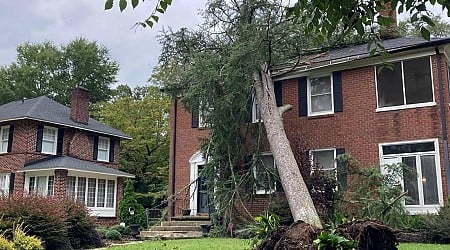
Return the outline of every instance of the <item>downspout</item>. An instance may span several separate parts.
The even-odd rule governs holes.
[[[448,138],[447,127],[446,114],[445,109],[446,105],[444,103],[443,84],[442,80],[441,59],[441,55],[438,47],[435,47],[437,64],[438,84],[439,93],[440,109],[441,122],[442,132],[443,147],[444,155],[444,162],[446,171],[447,179],[447,192],[449,192],[450,190],[450,182],[448,179],[450,175],[449,156]]]
[[[177,128],[177,96],[173,97],[174,101],[174,106],[173,127],[173,131],[172,138],[173,136],[172,145],[172,159],[171,180],[171,217],[175,217],[175,169],[176,163],[175,165],[176,155],[176,148]],[[171,219],[172,218],[168,219],[171,220]]]

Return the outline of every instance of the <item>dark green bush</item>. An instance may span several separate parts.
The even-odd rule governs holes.
[[[124,222],[126,225],[135,224],[139,224],[141,227],[146,228],[147,220],[144,207],[136,201],[136,197],[133,186],[131,181],[127,181],[127,183],[124,191],[124,195],[122,199],[119,204],[119,218],[120,222]],[[128,212],[131,207],[134,211],[134,215],[132,215]]]
[[[121,240],[122,236],[120,232],[116,230],[108,230],[105,235],[105,238],[111,240]]]
[[[450,242],[450,205],[448,201],[444,207],[440,208],[438,215],[428,215],[423,217],[423,228],[424,228],[423,232],[427,241],[432,242],[430,243],[449,244]]]
[[[115,225],[109,228],[111,230],[116,230],[120,232],[122,236],[123,235],[128,235],[130,234],[130,230],[129,226],[122,226],[119,224],[117,225]]]
[[[110,230],[104,227],[99,227],[97,228],[96,229],[96,230],[99,235],[102,239],[105,239],[106,237],[106,233]]]

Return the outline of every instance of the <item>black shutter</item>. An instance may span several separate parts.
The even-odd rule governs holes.
[[[308,112],[307,101],[307,78],[305,77],[303,77],[298,79],[298,102],[299,112],[299,116],[307,116]]]
[[[199,110],[197,109],[192,111],[192,116],[191,127],[194,128],[198,128],[199,126]]]
[[[98,136],[94,136],[94,140],[93,155],[93,160],[97,160],[98,156],[98,142],[99,138]]]
[[[340,190],[345,191],[347,187],[347,173],[348,169],[347,168],[347,164],[342,164],[341,162],[337,161],[337,182],[340,189]],[[336,156],[338,156],[346,153],[344,148],[337,148],[336,151]]]
[[[110,144],[109,159],[110,162],[114,162],[115,145],[115,140],[111,139],[110,140]]]
[[[7,148],[7,152],[11,152],[12,150],[13,141],[14,133],[14,125],[10,125],[9,129],[8,142]]]
[[[38,125],[37,128],[37,137],[36,148],[36,152],[41,152],[42,150],[42,144],[43,134],[44,126],[42,125]]]
[[[14,190],[14,189],[15,173],[11,173],[10,177],[9,188],[9,193],[12,194]]]
[[[283,106],[282,99],[282,82],[278,81],[274,83],[274,88],[275,96],[277,107]]]
[[[59,128],[58,131],[57,145],[57,149],[56,151],[57,155],[62,155],[63,149],[63,144],[64,132],[64,128]]]
[[[253,98],[249,98],[249,100],[247,102],[246,108],[246,112],[244,118],[244,122],[247,123],[251,123],[252,121],[252,114],[253,104],[254,98],[252,97]]]
[[[343,112],[343,105],[342,86],[342,79],[341,72],[339,71],[335,72],[333,72],[333,88],[334,108],[334,112]]]

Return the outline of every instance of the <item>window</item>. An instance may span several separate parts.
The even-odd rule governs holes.
[[[0,153],[4,153],[8,151],[9,133],[10,126],[3,126],[1,127],[0,128]]]
[[[9,191],[9,179],[10,175],[8,174],[0,174],[0,196],[3,195],[7,195]]]
[[[255,180],[255,194],[268,194],[273,193],[276,189],[277,180],[279,179],[278,174],[276,167],[275,161],[271,153],[262,153],[257,163],[254,168],[253,172]]]
[[[308,81],[308,105],[309,109],[308,111],[309,115],[317,115],[328,114],[333,113],[333,86],[331,76],[323,76],[325,77],[309,78]]]
[[[385,110],[390,110],[395,109],[421,106],[434,105],[434,101],[430,57],[427,56],[393,63],[393,69],[391,69],[387,66],[376,66],[377,100],[378,109]]]
[[[109,138],[101,137],[99,137],[98,140],[98,149],[97,160],[100,161],[109,161],[109,156],[110,140]]]
[[[84,177],[68,176],[66,185],[67,191],[67,196],[72,199],[85,203],[87,207],[92,208],[114,208],[115,204],[115,194],[116,184],[115,180],[110,180],[98,178],[88,178]]]
[[[426,141],[399,143],[393,143],[381,145],[381,167],[383,172],[383,166],[387,164],[397,164],[401,163],[406,165],[411,171],[405,171],[400,181],[404,190],[410,198],[405,200],[405,206],[406,210],[413,214],[420,213],[437,212],[437,208],[442,204],[442,194],[441,179],[439,163],[437,140]]]
[[[50,127],[46,126],[45,125],[43,129],[42,144],[42,148],[41,152],[44,153],[52,154],[56,154],[57,142],[57,132],[58,132],[57,128]]]
[[[33,192],[43,196],[53,196],[54,192],[54,176],[31,176],[29,177],[28,178],[28,192],[32,193]]]
[[[255,123],[262,122],[261,116],[259,103],[258,102],[256,96],[253,96],[252,109],[252,123]]]
[[[334,149],[320,149],[318,150],[312,150],[311,153],[312,169],[315,170],[317,166],[322,171],[330,178],[335,179],[337,178],[336,173],[337,175],[336,161],[335,163],[336,154],[336,150]]]

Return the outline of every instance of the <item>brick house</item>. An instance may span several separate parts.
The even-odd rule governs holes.
[[[0,106],[0,190],[3,194],[36,192],[42,195],[54,196],[60,198],[69,197],[86,204],[91,214],[106,222],[116,220],[118,203],[122,196],[124,180],[135,176],[118,170],[120,140],[128,140],[132,138],[122,132],[101,123],[89,117],[89,93],[86,89],[79,87],[73,90],[70,108],[56,102],[44,96],[35,98],[11,102]]]
[[[417,173],[416,177],[402,179],[401,183],[412,199],[405,204],[405,209],[412,214],[434,212],[446,201],[449,194],[449,160],[448,137],[450,117],[449,63],[450,38],[426,40],[419,38],[396,38],[382,41],[390,55],[387,60],[395,67],[391,70],[382,66],[382,58],[369,56],[366,44],[351,46],[308,57],[292,71],[284,72],[284,68],[278,68],[274,74],[275,90],[277,105],[292,104],[292,109],[284,113],[283,118],[284,127],[289,140],[301,138],[306,145],[311,157],[327,171],[340,173],[334,160],[336,156],[345,152],[351,154],[363,165],[380,165],[396,163],[404,163]],[[200,139],[208,136],[208,131],[201,127],[198,118],[185,111],[178,100],[173,100],[171,108],[171,137],[169,179],[169,194],[181,193],[189,184],[188,205],[193,216],[205,212],[205,199],[196,180],[204,160],[199,149]],[[267,189],[257,190],[248,208],[254,215],[263,212],[267,205]],[[178,208],[186,205],[185,197],[177,197],[169,210],[172,216],[178,216],[181,212]],[[275,165],[271,152],[262,152],[262,160],[269,165]],[[259,122],[256,104],[252,109],[252,122]]]

